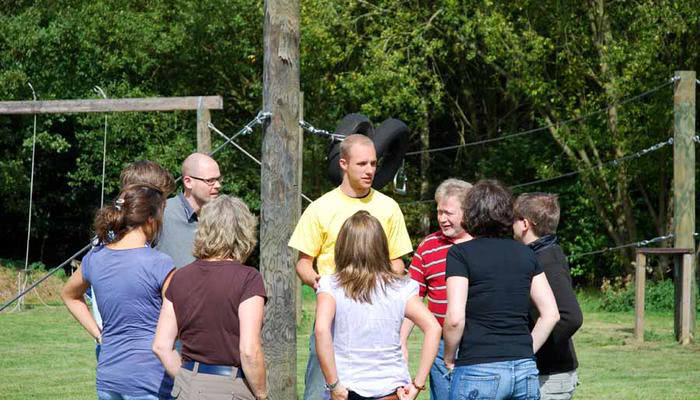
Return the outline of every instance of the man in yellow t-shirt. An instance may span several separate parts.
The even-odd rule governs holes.
[[[344,176],[340,186],[325,194],[308,206],[301,217],[293,233],[288,245],[300,252],[296,268],[297,274],[303,283],[317,290],[320,275],[329,275],[335,273],[334,249],[337,236],[345,220],[359,210],[366,210],[379,220],[387,236],[392,267],[397,272],[404,273],[404,264],[400,257],[413,251],[412,246],[401,210],[394,200],[371,188],[377,165],[377,158],[374,144],[368,137],[358,134],[346,136],[340,148],[340,167]],[[315,350],[315,338],[312,331],[310,339],[310,351],[305,380],[305,400],[329,399],[329,393],[326,387],[335,387],[334,382],[324,382]],[[312,267],[315,258],[318,272]]]

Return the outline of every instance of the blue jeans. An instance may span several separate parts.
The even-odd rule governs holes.
[[[430,400],[444,400],[448,399],[450,387],[450,382],[447,378],[448,371],[444,361],[444,339],[441,339],[440,342],[438,352],[430,371]]]
[[[496,400],[507,399],[540,400],[538,369],[533,358],[508,361],[496,362],[455,367],[451,379],[449,400]]]
[[[317,356],[315,341],[315,321],[310,335],[309,344],[309,356],[305,376],[305,383],[304,400],[326,400],[330,399],[330,393],[325,388],[325,378],[321,370],[319,360]]]
[[[122,394],[116,392],[110,391],[101,391],[97,391],[98,400],[159,400],[159,397],[156,395],[148,395],[134,396]]]

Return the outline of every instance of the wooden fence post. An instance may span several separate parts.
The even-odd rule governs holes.
[[[692,337],[691,332],[692,318],[693,316],[691,312],[691,296],[693,292],[691,287],[693,282],[692,265],[694,257],[693,254],[684,254],[682,257],[681,290],[680,313],[681,316],[680,321],[680,329],[679,342],[682,344],[690,344]]]
[[[270,399],[277,400],[283,399],[288,400],[296,399],[296,302],[295,289],[297,281],[295,269],[295,252],[286,245],[298,220],[299,211],[299,142],[299,57],[300,17],[299,0],[265,0],[264,21],[263,110],[272,114],[264,128],[261,163],[261,194],[260,265],[268,296],[263,333],[263,338]]]
[[[676,71],[675,75],[676,79],[674,90],[674,220],[674,248],[695,248],[694,235],[695,230],[695,140],[696,75],[695,71]],[[675,285],[676,291],[681,291],[680,295],[675,296],[676,302],[675,307],[674,332],[678,341],[689,341],[694,333],[695,319],[694,309],[688,312],[684,312],[684,299],[691,299],[695,280],[691,278],[689,286],[684,284],[686,269],[689,268],[686,274],[693,275],[692,256],[686,265],[686,259],[684,255],[682,266],[676,261],[676,276],[680,276],[680,284]],[[687,339],[683,337],[681,328],[687,326]],[[688,289],[689,293],[683,291]]]
[[[646,255],[638,249],[636,257],[635,276],[635,322],[634,337],[639,342],[644,342],[644,317],[645,301]]]

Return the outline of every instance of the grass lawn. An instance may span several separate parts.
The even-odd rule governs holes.
[[[679,347],[673,340],[673,314],[648,314],[646,320],[646,342],[640,346],[633,341],[633,313],[606,313],[584,310],[584,325],[575,338],[580,365],[579,370],[580,383],[575,399],[700,399],[700,344]],[[94,383],[95,375],[94,343],[62,306],[52,307],[40,306],[20,313],[0,313],[0,399],[95,399]],[[297,371],[298,394],[303,392],[303,381],[313,309],[313,294],[305,292],[304,317],[298,330]],[[411,339],[411,366],[415,370],[420,350],[421,336],[416,328]],[[421,399],[429,399],[424,392]]]

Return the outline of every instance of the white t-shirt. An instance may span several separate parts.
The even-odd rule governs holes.
[[[402,355],[400,344],[400,329],[405,313],[406,302],[411,298],[418,295],[419,287],[416,282],[408,278],[392,283],[383,290],[379,286],[372,296],[372,304],[358,302],[346,296],[344,290],[338,286],[336,275],[320,277],[318,293],[329,293],[336,301],[336,313],[332,328],[336,367],[340,381],[345,387],[364,397],[376,397],[393,393],[398,388],[411,382],[408,366]]]

